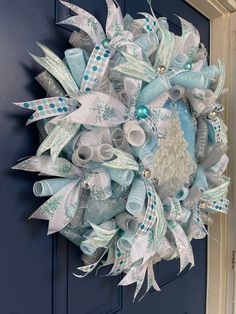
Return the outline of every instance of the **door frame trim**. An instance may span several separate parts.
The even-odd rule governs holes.
[[[184,0],[210,20],[210,59],[212,63],[217,64],[217,59],[220,58],[225,61],[226,69],[226,86],[230,88],[230,92],[223,97],[221,102],[225,106],[224,117],[229,129],[229,152],[230,162],[228,171],[231,175],[231,186],[229,196],[231,205],[229,213],[227,216],[223,214],[215,215],[213,225],[209,227],[208,247],[207,270],[206,308],[206,314],[230,314],[235,313],[233,308],[234,280],[234,274],[232,268],[232,251],[236,249],[235,243],[236,235],[236,209],[234,206],[234,182],[236,178],[234,163],[234,159],[236,159],[236,150],[233,146],[233,134],[235,130],[234,122],[236,118],[236,110],[233,105],[233,99],[236,99],[236,78],[232,68],[236,66],[236,22],[233,29],[233,19],[236,18],[236,13],[231,13],[236,11],[236,0]],[[233,33],[234,35],[234,49],[231,48],[233,43]],[[233,50],[235,51],[233,61]],[[235,32],[231,31],[235,28]],[[233,89],[233,82],[235,86]]]

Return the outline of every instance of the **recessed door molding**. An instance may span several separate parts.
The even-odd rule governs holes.
[[[209,227],[208,249],[207,280],[206,314],[230,314],[235,313],[233,308],[234,300],[234,272],[232,269],[232,253],[236,248],[235,242],[236,236],[235,227],[236,229],[236,214],[234,188],[236,176],[235,171],[235,163],[236,153],[234,141],[236,114],[235,104],[236,94],[236,13],[236,0],[184,0],[209,19],[211,23],[210,50],[210,59],[213,64],[217,63],[218,57],[225,61],[226,69],[226,87],[230,87],[230,92],[222,98],[222,102],[225,107],[224,117],[229,129],[229,154],[230,160],[229,171],[231,178],[231,186],[229,196],[231,204],[229,214],[226,216],[222,214],[215,215],[213,225]]]

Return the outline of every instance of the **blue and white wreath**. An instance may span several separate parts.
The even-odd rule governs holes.
[[[178,36],[169,31],[166,18],[156,18],[150,5],[151,13],[141,13],[141,19],[134,19],[129,15],[123,16],[117,3],[112,0],[106,0],[108,11],[105,31],[95,16],[68,2],[60,2],[76,14],[60,23],[79,29],[70,36],[70,43],[75,47],[65,51],[64,61],[42,44],[38,44],[44,52],[44,57],[31,56],[45,69],[35,78],[47,91],[47,98],[17,103],[21,107],[33,110],[27,124],[37,121],[41,142],[36,155],[17,164],[14,169],[37,172],[41,175],[53,177],[35,182],[32,190],[37,197],[48,196],[48,200],[33,213],[31,218],[49,220],[48,234],[59,232],[81,249],[84,266],[78,268],[75,276],[82,277],[93,271],[97,265],[104,266],[111,265],[110,276],[125,273],[120,285],[137,284],[134,296],[136,298],[147,275],[147,292],[151,287],[160,291],[154,276],[153,265],[162,260],[180,259],[180,271],[195,264],[190,240],[203,238],[207,233],[205,226],[212,223],[211,215],[218,212],[227,213],[228,205],[227,194],[229,179],[224,174],[228,163],[226,127],[219,115],[223,108],[218,99],[224,94],[225,66],[219,59],[218,65],[207,65],[207,54],[198,32],[192,24],[180,18],[182,35]]]

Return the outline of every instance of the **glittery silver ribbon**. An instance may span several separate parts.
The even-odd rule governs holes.
[[[207,121],[203,118],[199,118],[198,121],[197,130],[196,149],[196,155],[197,159],[201,160],[204,158],[208,142],[208,128]]]
[[[222,157],[227,149],[227,147],[226,145],[221,143],[216,143],[218,144],[213,145],[212,150],[208,153],[205,156],[202,160],[201,162],[201,166],[205,169],[207,169],[211,167],[217,163]]]
[[[124,231],[133,232],[137,231],[138,226],[137,221],[133,216],[126,212],[122,212],[124,213],[121,213],[115,217],[116,222],[119,227],[120,228]]]
[[[82,49],[86,50],[89,53],[91,53],[94,47],[94,45],[91,39],[87,34],[87,33],[81,30],[79,32],[75,31],[72,32],[70,38],[69,37],[69,42],[72,46],[76,48],[79,47]]]
[[[147,81],[145,82],[150,82],[156,78],[156,71],[150,66],[149,66],[147,62],[138,59],[126,53],[122,52],[122,54],[125,58],[126,59],[126,63],[121,64],[115,67],[114,70],[122,73],[128,76],[131,76],[137,79]]]
[[[111,136],[114,147],[129,153],[131,153],[131,147],[127,141],[123,130],[120,128],[115,128],[112,132]]]
[[[46,92],[48,97],[62,96],[60,97],[62,97],[66,95],[66,94],[63,88],[62,87],[54,78],[48,71],[43,71],[35,77],[36,81],[43,87]]]

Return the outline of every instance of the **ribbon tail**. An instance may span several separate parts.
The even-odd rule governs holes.
[[[110,0],[106,0],[108,11],[107,19],[106,24],[106,33],[108,38],[112,38],[119,35],[122,35],[122,31],[124,31],[124,24],[123,15],[121,11],[120,7],[117,1]]]
[[[22,102],[18,103],[13,103],[16,105],[22,108],[30,109],[35,111],[30,117],[27,122],[26,125],[37,121],[43,119],[60,115],[64,115],[68,112],[74,111],[75,107],[76,101],[73,100],[69,98],[61,97],[50,97],[52,98],[47,98],[31,101]]]
[[[156,234],[159,239],[163,238],[165,236],[167,229],[167,223],[164,215],[164,211],[162,203],[157,193],[156,194],[157,203],[156,214],[157,219],[156,224]]]
[[[77,274],[73,273],[74,276],[78,278],[82,278],[85,277],[94,270],[99,263],[100,262],[107,252],[109,248],[108,248],[105,250],[104,251],[96,262],[89,265],[84,266],[80,267],[77,268],[78,271],[82,273],[84,274]]]
[[[136,300],[137,296],[141,289],[143,285],[146,275],[147,270],[147,266],[145,266],[147,265],[143,266],[143,270],[140,272],[136,282],[137,282],[135,291],[133,299],[133,303]]]
[[[70,221],[73,217],[78,207],[79,202],[79,198],[81,191],[80,184],[78,180],[74,180],[64,187],[50,198],[33,213],[29,218],[29,219],[33,218],[38,219],[49,220],[48,235],[59,231],[63,229]]]
[[[153,267],[154,266],[153,261],[151,258],[147,263],[148,264],[147,269],[147,287],[145,292],[141,298],[138,300],[140,301],[144,298],[148,291],[152,288],[156,291],[158,292],[161,291],[161,290],[156,281],[155,278]]]
[[[165,65],[167,69],[168,68],[170,64],[171,59],[174,51],[175,45],[175,38],[174,34],[164,27],[163,26],[162,28],[160,24],[160,34],[161,39],[160,44],[157,50],[155,61],[154,68],[157,69],[159,65]],[[165,44],[168,42],[168,45]]]
[[[60,0],[60,3],[69,8],[70,10],[74,11],[77,15],[74,16],[64,20],[59,23],[60,24],[72,25],[82,30],[87,33],[94,43],[95,44],[102,42],[106,37],[103,28],[99,22],[95,17],[85,10],[73,4],[63,1]]]
[[[170,221],[169,219],[168,224],[168,228],[172,234],[175,240],[176,246],[179,254],[180,262],[180,272],[182,272],[187,266],[190,262],[192,268],[194,265],[194,258],[192,248],[186,235],[184,231],[180,225],[175,221]]]
[[[48,48],[45,46],[39,43],[37,43],[40,48],[42,49],[45,54],[45,57],[38,57],[32,54],[30,54],[36,62],[37,62],[56,78],[61,84],[69,96],[77,96],[79,92],[79,90],[70,72],[66,66],[60,58]]]
[[[52,160],[55,161],[59,155],[61,151],[77,133],[80,127],[80,125],[69,122],[65,120],[61,120],[54,128],[51,132],[41,144],[38,149],[37,152],[37,156],[39,156],[49,149],[50,149],[51,153]]]
[[[210,90],[207,91],[211,91],[211,94],[207,97],[203,97],[203,102],[205,106],[204,110],[202,111],[205,113],[213,111],[220,111],[224,108],[218,107],[220,105],[216,104],[216,102],[219,97],[223,94],[225,81],[225,66],[223,62],[219,59],[218,60],[218,68],[215,66],[209,66],[203,69],[201,73],[205,74],[209,79],[208,85],[210,86],[212,82],[214,82],[218,76],[218,82],[216,87],[214,93]],[[216,73],[215,75],[210,72]]]
[[[129,264],[129,255],[122,252],[116,247],[115,250],[115,257],[114,255],[115,260],[113,266],[111,270],[108,274],[108,276],[114,276],[120,274],[126,269],[128,268]]]
[[[119,229],[113,228],[110,230],[105,229],[92,223],[89,224],[93,227],[93,232],[81,243],[82,247],[86,247],[101,248],[106,248],[111,242],[118,230]]]
[[[102,263],[103,264],[99,266],[96,271],[96,275],[97,275],[99,270],[101,269],[99,268],[105,267],[111,265],[113,265],[115,262],[115,237],[112,241],[110,246],[108,250],[107,259]]]
[[[136,101],[139,94],[141,90],[142,86],[142,80],[135,78],[133,78],[126,76],[124,78],[124,87],[126,92],[130,97],[130,102],[129,104],[130,108],[134,108],[136,105]],[[141,61],[143,57],[142,50],[136,43],[132,43],[128,42],[126,46],[126,50],[129,55],[132,54],[137,60]]]
[[[133,302],[134,302],[143,285],[145,278],[147,270],[147,263],[143,265],[141,265],[133,266],[126,275],[120,282],[119,285],[125,286],[134,283],[136,283],[136,287],[134,295]]]
[[[142,80],[149,83],[150,82],[156,78],[156,72],[153,67],[152,67],[146,62],[138,59],[124,52],[122,52],[122,53],[126,60],[126,62],[122,64],[115,67],[113,69],[123,74],[137,79]]]
[[[71,178],[75,178],[81,175],[81,173],[80,169],[75,166],[70,162],[67,160],[63,158],[59,158],[54,162],[51,158],[50,156],[34,156],[30,158],[23,161],[12,167],[12,169],[16,170],[20,170],[32,172],[37,172],[42,173],[45,175],[60,177]]]
[[[204,225],[203,220],[199,211],[195,210],[194,209],[190,219],[190,220],[187,233],[188,233],[188,238],[190,242],[193,238],[196,239],[203,239],[207,234],[208,236],[208,232],[206,229]]]
[[[183,40],[183,50],[190,58],[194,58],[194,55],[199,47],[200,43],[200,35],[198,30],[189,22],[182,18],[178,16],[177,16],[179,19],[181,23],[182,33],[181,39]]]
[[[151,4],[151,0],[150,2],[148,1],[151,11],[153,14],[153,16],[149,14],[144,12],[140,12],[139,14],[145,17],[145,21],[143,27],[144,29],[147,33],[152,32],[157,33],[160,28],[160,25],[154,13]]]

